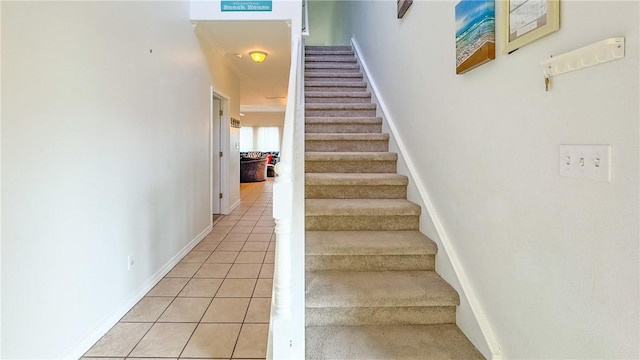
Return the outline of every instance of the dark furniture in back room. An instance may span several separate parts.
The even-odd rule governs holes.
[[[240,183],[254,182],[265,181],[267,176],[267,156],[259,158],[245,158],[241,157],[240,162]]]

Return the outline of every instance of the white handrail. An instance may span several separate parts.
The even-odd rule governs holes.
[[[275,166],[276,176],[273,188],[273,216],[275,220],[276,247],[271,316],[269,330],[267,359],[290,359],[304,357],[304,148],[304,101],[303,44],[301,35],[294,35],[292,43],[291,64],[289,78],[289,84],[282,143],[280,154],[280,162]]]

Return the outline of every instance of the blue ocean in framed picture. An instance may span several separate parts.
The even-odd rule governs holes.
[[[473,69],[491,60],[495,59],[495,4],[494,0],[462,0],[455,6],[456,28],[456,73],[461,74]]]

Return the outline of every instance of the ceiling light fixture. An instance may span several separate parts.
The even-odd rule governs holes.
[[[260,51],[250,51],[249,54],[252,60],[256,63],[260,63],[264,62],[268,54],[266,52]]]

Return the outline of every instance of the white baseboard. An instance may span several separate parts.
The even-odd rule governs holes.
[[[234,212],[233,211],[241,204],[241,200],[236,201],[234,204],[233,203],[230,207],[228,213]]]
[[[105,334],[136,304],[185,256],[203,239],[212,231],[212,224],[209,224],[206,228],[155,273],[139,290],[135,295],[123,304],[110,316],[101,324],[81,341],[66,352],[62,359],[79,359],[85,353]]]
[[[351,42],[357,58],[362,68],[365,77],[369,84],[373,99],[381,112],[383,120],[387,125],[396,143],[401,157],[406,165],[411,179],[415,185],[425,209],[433,224],[441,244],[441,250],[448,259],[460,287],[461,297],[466,299],[472,312],[478,327],[481,332],[486,346],[482,347],[489,350],[492,354],[483,354],[492,360],[502,360],[502,351],[485,314],[469,281],[463,266],[429,195],[422,180],[419,176],[413,161],[401,137],[386,105],[380,96],[380,92],[365,61],[361,56],[362,52],[356,39],[352,37]]]

